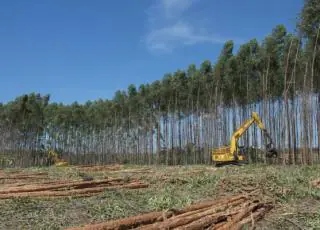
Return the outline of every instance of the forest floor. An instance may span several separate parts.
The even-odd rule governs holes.
[[[262,165],[228,166],[217,168],[210,166],[197,165],[193,166],[151,166],[112,165],[88,167],[84,166],[31,168],[23,169],[6,169],[0,170],[0,229],[63,229],[128,217],[150,212],[158,215],[170,210],[185,210],[213,215],[227,229],[227,220],[222,216],[243,217],[243,223],[247,220],[249,228],[253,223],[256,229],[320,229],[320,166],[270,166]],[[244,194],[250,195],[253,191],[270,204],[260,221],[254,221],[255,214],[245,217],[243,213],[248,197],[240,197]],[[213,210],[211,206],[201,206],[204,201],[217,199],[221,201],[221,197],[236,202],[239,207],[235,206],[231,209],[217,210],[213,213],[208,213],[208,209]],[[186,222],[187,213],[179,212],[173,219]],[[196,211],[195,206],[205,208],[201,211]],[[197,226],[198,222],[192,222],[192,226]],[[208,201],[211,205],[216,203]]]

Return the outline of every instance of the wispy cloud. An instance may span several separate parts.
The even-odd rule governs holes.
[[[187,10],[189,8],[190,8],[193,3],[195,3],[196,0],[161,0],[160,2],[160,6],[158,7],[163,7],[164,13],[167,18],[171,18],[180,14]]]
[[[180,46],[187,46],[203,43],[221,44],[228,40],[220,35],[212,32],[207,29],[195,24],[196,20],[189,15],[187,11],[192,11],[192,7],[202,0],[161,0],[154,4],[153,4],[147,12],[149,30],[143,40],[149,50],[153,52],[170,52]]]
[[[225,41],[224,39],[219,37],[215,35],[210,35],[206,33],[202,32],[196,31],[192,25],[184,22],[178,22],[171,26],[153,30],[147,35],[146,42],[147,46],[150,50],[171,51],[178,45],[193,45],[199,43],[207,42],[212,43],[224,43]]]

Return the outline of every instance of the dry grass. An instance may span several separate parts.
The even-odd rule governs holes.
[[[253,222],[261,219],[272,208],[272,204],[260,200],[256,190],[255,192],[242,194],[237,196],[225,196],[221,199],[209,200],[194,204],[179,210],[172,210],[165,212],[151,212],[146,214],[134,216],[117,220],[113,220],[102,223],[91,224],[81,227],[70,228],[70,230],[87,230],[110,229],[144,229],[148,230],[167,229],[213,229],[217,230],[230,229],[240,229],[249,223],[254,226]]]
[[[254,165],[236,167],[232,166],[215,169],[207,166],[199,166],[167,167],[163,166],[149,167],[130,166],[126,165],[118,167],[105,167],[100,166],[93,169],[87,167],[45,168],[12,169],[0,171],[0,176],[10,174],[23,175],[28,174],[45,176],[46,180],[42,178],[37,179],[29,177],[21,178],[17,181],[13,179],[0,179],[0,190],[9,185],[16,184],[43,183],[49,180],[59,180],[68,181],[81,180],[84,174],[91,177],[95,180],[106,180],[112,178],[120,178],[127,182],[137,180],[150,186],[147,188],[135,190],[119,189],[111,191],[105,190],[95,196],[79,198],[68,196],[57,199],[37,199],[28,197],[0,200],[1,209],[0,222],[0,229],[62,229],[68,227],[126,217],[148,212],[168,210],[173,208],[180,209],[197,201],[216,198],[222,195],[236,195],[240,193],[249,192],[258,187],[264,195],[273,198],[275,208],[261,221],[255,225],[259,229],[281,229],[290,226],[294,229],[298,227],[293,223],[297,223],[307,230],[320,224],[320,189],[310,183],[320,178],[320,166],[307,167],[289,167]]]

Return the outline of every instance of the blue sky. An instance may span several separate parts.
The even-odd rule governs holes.
[[[138,86],[161,78],[166,72],[173,72],[179,68],[184,70],[191,63],[198,65],[207,58],[214,63],[225,41],[231,39],[238,45],[253,38],[262,39],[278,24],[283,24],[292,32],[295,27],[295,19],[303,5],[303,0],[195,0],[32,0],[1,0],[0,8],[0,102],[6,102],[25,93],[36,92],[49,93],[52,101],[67,103],[75,101],[82,103],[88,100],[102,99],[111,99],[115,91],[125,89],[132,83]]]

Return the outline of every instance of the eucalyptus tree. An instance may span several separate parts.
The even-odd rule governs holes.
[[[275,140],[277,147],[289,153],[282,155],[284,163],[313,163],[312,147],[320,143],[320,63],[320,26],[320,2],[313,0],[306,0],[300,15],[298,25],[299,34],[290,34],[283,25],[278,25],[260,42],[253,38],[240,46],[238,52],[234,54],[234,41],[226,41],[217,60],[204,60],[199,67],[193,64],[164,75],[162,79],[137,87],[131,83],[126,90],[117,90],[111,100],[100,99],[82,104],[75,102],[69,105],[58,103],[49,103],[50,96],[33,93],[18,97],[14,100],[0,105],[0,150],[9,149],[32,152],[31,156],[34,162],[38,161],[38,151],[44,143],[55,149],[59,149],[77,163],[100,162],[162,163],[173,164],[210,162],[209,151],[211,147],[227,143],[233,130],[246,118],[250,116],[250,110],[258,110]],[[245,134],[245,141],[249,145],[251,135]],[[256,140],[257,133],[254,128],[253,133]],[[320,160],[320,150],[318,146],[318,160]]]

